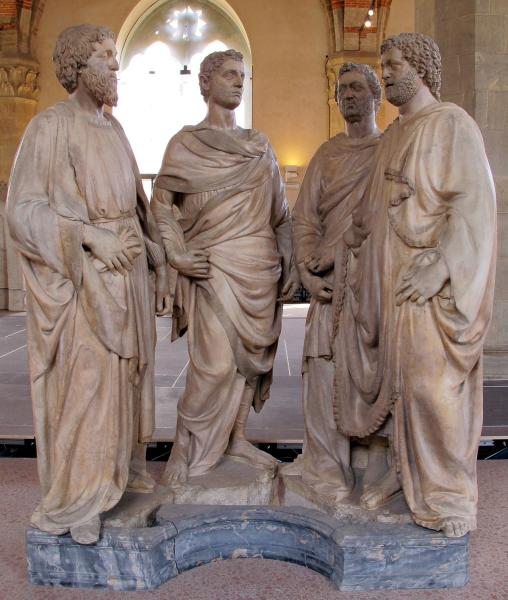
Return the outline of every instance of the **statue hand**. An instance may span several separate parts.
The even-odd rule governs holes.
[[[360,247],[368,235],[365,229],[357,225],[353,222],[349,229],[345,232],[343,237],[345,244],[349,247],[354,249]]]
[[[204,250],[189,250],[191,251],[177,252],[173,251],[168,258],[171,266],[178,270],[179,273],[188,277],[206,279],[204,278],[209,278],[209,269],[210,265],[208,260],[209,252]]]
[[[136,234],[131,230],[124,229],[120,231],[118,235],[108,230],[90,225],[85,225],[84,230],[83,242],[90,250],[94,256],[105,264],[107,268],[115,274],[119,273],[123,275],[132,269],[132,264],[137,256],[141,253],[141,242]]]
[[[316,300],[325,303],[331,302],[333,293],[333,289],[323,278],[315,276],[306,269],[301,271],[302,282],[304,286]]]
[[[312,254],[305,259],[304,262],[305,265],[309,271],[316,274],[325,272],[329,270],[333,267],[334,263],[334,256],[333,249],[327,247],[322,253],[318,253]]]
[[[290,271],[289,275],[283,285],[280,296],[277,300],[281,302],[289,302],[293,297],[297,290],[300,285],[300,279],[297,268],[293,266]]]
[[[167,272],[165,264],[156,268],[156,314],[159,316],[163,316],[170,313],[172,308],[171,297],[169,288],[169,284]]]
[[[445,261],[440,258],[431,264],[414,266],[408,270],[402,278],[402,282],[395,292],[397,296],[396,303],[399,307],[404,302],[409,299],[419,305],[423,305],[427,301],[440,292],[443,287],[449,278],[449,272]]]

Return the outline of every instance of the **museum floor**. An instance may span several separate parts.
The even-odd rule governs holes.
[[[184,573],[153,592],[112,592],[55,588],[39,588],[27,583],[24,541],[24,531],[30,515],[37,502],[39,491],[35,459],[0,458],[0,489],[1,507],[0,530],[0,599],[7,600],[99,600],[103,599],[228,600],[414,600],[508,600],[508,460],[482,461],[478,463],[480,497],[479,502],[479,529],[471,535],[470,582],[466,588],[452,590],[387,591],[352,593],[339,593],[326,578],[306,568],[282,562],[258,559],[238,559],[212,563]],[[163,464],[159,462],[149,464],[154,475],[160,474]]]
[[[274,366],[274,378],[270,398],[260,415],[251,411],[248,423],[248,436],[253,442],[283,445],[301,444],[303,439],[303,419],[301,397],[301,379],[300,372],[305,320],[307,305],[289,304],[284,307],[283,327]],[[0,311],[0,440],[33,440],[33,431],[26,347],[26,314]],[[185,384],[185,374],[188,362],[186,338],[182,338],[172,344],[170,340],[171,318],[158,318],[157,323],[158,341],[156,351],[155,383],[156,389],[156,419],[155,442],[173,441],[176,419],[176,404]],[[502,437],[508,438],[508,381],[488,381],[485,387],[484,418],[483,436],[490,439]]]

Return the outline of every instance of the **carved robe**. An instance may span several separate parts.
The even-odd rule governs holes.
[[[377,162],[362,215],[365,228],[370,232],[356,256],[349,256],[348,277],[336,340],[336,421],[342,432],[350,436],[365,436],[375,431],[391,412],[394,417],[394,442],[396,463],[406,499],[417,524],[440,530],[445,519],[459,519],[476,527],[476,457],[482,422],[482,347],[492,311],[496,248],[496,215],[494,186],[479,129],[469,115],[452,103],[430,105],[406,120],[396,120],[386,132],[378,151]],[[421,306],[409,300],[397,307],[395,293],[405,273],[415,265],[428,265],[441,258],[446,264],[451,277],[438,294]]]
[[[27,290],[27,326],[32,398],[42,500],[32,517],[32,524],[45,531],[56,534],[64,533],[72,526],[83,524],[117,504],[125,490],[130,474],[145,475],[144,448],[139,442],[150,439],[154,423],[153,363],[155,337],[153,310],[153,287],[149,282],[147,255],[153,265],[164,263],[162,242],[141,185],[134,157],[120,125],[113,117],[92,118],[69,102],[63,102],[36,116],[25,133],[14,166],[8,194],[7,211],[11,235],[20,253]],[[84,223],[118,233],[127,227],[142,240],[143,251],[125,276],[112,273],[82,245]]]
[[[335,247],[351,224],[351,216],[364,194],[373,164],[373,157],[380,139],[378,134],[356,139],[339,134],[321,146],[309,164],[293,213],[293,235],[296,261],[300,263],[313,253],[334,254]],[[333,416],[334,377],[333,348],[333,305],[311,298],[306,324],[303,354],[303,398],[305,425],[304,453],[300,462],[302,479],[321,493],[334,495],[348,490],[352,484],[352,478],[349,473],[349,440],[338,431]],[[333,266],[322,276],[333,289],[335,276]]]
[[[275,157],[266,137],[255,130],[218,130],[195,127],[184,127],[169,143],[156,184],[152,207],[166,245],[182,249],[200,249],[209,251],[209,279],[194,279],[179,274],[177,278],[173,316],[173,339],[187,331],[190,362],[188,367],[185,391],[178,405],[178,423],[190,432],[189,476],[199,475],[213,468],[224,454],[242,399],[251,393],[255,409],[260,410],[269,393],[274,358],[281,327],[282,305],[276,301],[279,292],[282,269],[289,270],[291,254],[290,223],[283,186]],[[173,208],[159,199],[157,187],[176,193],[175,203],[180,213],[179,222],[175,221]]]

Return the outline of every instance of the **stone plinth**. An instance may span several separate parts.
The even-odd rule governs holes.
[[[334,518],[320,512],[303,508],[230,506],[192,506],[171,504],[160,508],[154,527],[105,529],[96,545],[85,546],[75,543],[69,535],[57,537],[32,529],[27,530],[27,550],[29,578],[32,583],[76,587],[101,587],[116,590],[152,590],[182,572],[215,560],[254,557],[287,561],[308,567],[330,578],[340,590],[358,591],[374,589],[425,588],[458,587],[467,583],[468,537],[452,539],[412,524],[377,523],[361,524]]]
[[[273,503],[276,493],[275,473],[256,469],[249,465],[225,456],[213,470],[199,477],[190,477],[185,484],[170,487],[174,504],[213,505],[268,505]]]

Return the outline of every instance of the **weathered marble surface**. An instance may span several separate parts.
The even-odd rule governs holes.
[[[453,539],[411,524],[395,525],[391,523],[351,524],[316,511],[302,508],[272,507],[166,505],[159,510],[155,527],[134,529],[117,528],[105,529],[96,545],[85,546],[74,543],[70,536],[53,536],[31,528],[27,532],[27,551],[29,578],[32,583],[76,587],[101,587],[117,590],[153,590],[180,573],[213,560],[234,558],[255,557],[282,560],[306,566],[330,578],[339,590],[458,587],[467,583],[468,537]]]
[[[282,473],[280,477],[279,490],[279,503],[284,506],[291,507],[300,507],[322,511],[332,517],[344,523],[359,524],[383,523],[402,524],[412,522],[412,518],[402,493],[388,503],[377,509],[367,511],[362,509],[359,504],[361,494],[363,490],[362,480],[363,470],[355,470],[356,485],[350,496],[339,501],[318,492],[311,486],[305,483],[300,475],[290,475]]]
[[[183,484],[171,486],[174,504],[205,505],[249,505],[253,506],[273,504],[276,496],[277,486],[275,479],[275,470],[257,469],[238,460],[225,456],[213,470],[200,476],[191,477]]]

